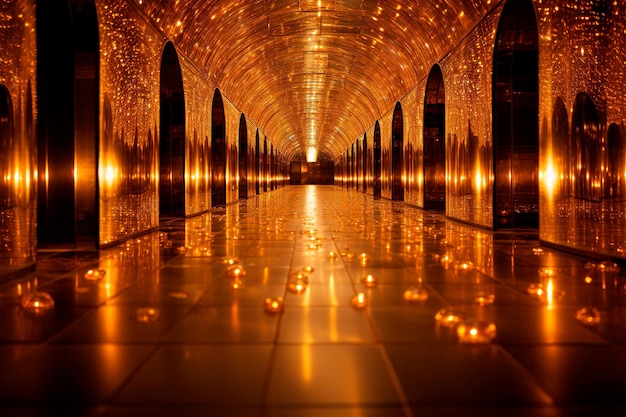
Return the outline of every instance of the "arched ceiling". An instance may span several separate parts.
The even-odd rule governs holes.
[[[333,158],[339,155],[424,78],[434,63],[448,53],[499,0],[184,0],[134,0],[175,44],[177,48],[201,68],[226,97],[259,126],[281,153],[289,158],[297,154],[306,154],[310,147]]]

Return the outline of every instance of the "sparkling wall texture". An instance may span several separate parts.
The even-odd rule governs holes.
[[[0,242],[0,267],[19,268],[34,262],[36,246],[36,186],[35,179],[38,174],[36,166],[36,140],[35,136],[36,122],[35,100],[36,96],[36,43],[34,9],[34,1],[22,0],[13,2],[1,2],[0,7],[0,43],[2,51],[0,58]]]
[[[94,215],[95,245],[107,245],[156,227],[163,217],[161,189],[166,177],[172,185],[172,204],[182,201],[182,215],[192,215],[212,208],[218,181],[223,181],[224,203],[232,203],[240,197],[245,176],[247,197],[283,185],[288,161],[303,158],[312,147],[321,158],[335,161],[336,183],[385,198],[395,198],[393,175],[399,162],[404,201],[422,208],[431,197],[432,175],[424,166],[430,156],[425,145],[427,81],[434,68],[441,68],[442,97],[438,105],[445,109],[445,210],[448,217],[487,228],[500,228],[505,217],[519,210],[538,218],[541,240],[597,254],[625,257],[626,146],[624,142],[626,5],[621,1],[505,0],[390,1],[384,0],[253,0],[249,1],[139,0],[68,0],[70,14],[94,5],[98,37],[97,66],[82,73],[82,51],[70,51],[76,60],[75,79],[97,79],[95,146],[97,170],[82,159],[80,128],[74,137],[58,137],[59,143],[74,142],[74,164],[58,172],[43,162],[55,144],[35,136],[46,136],[48,119],[37,113],[38,98],[45,92],[38,83],[37,27],[47,22],[37,21],[35,0],[10,0],[0,5],[0,85],[0,151],[2,180],[0,191],[0,263],[10,266],[32,263],[43,218],[37,216],[38,199],[58,175],[72,189],[77,224]],[[508,6],[531,4],[537,27],[538,91],[510,90],[494,81],[496,51],[510,46],[523,49],[533,45],[524,31],[509,39],[500,26]],[[502,170],[497,155],[497,125],[502,128],[499,99],[510,97],[513,104],[519,94],[538,99],[538,155],[528,156],[523,137],[512,149],[508,167],[527,166],[519,161],[537,159],[538,163],[519,176],[516,169]],[[182,87],[170,91],[183,106],[168,134],[181,136],[182,158],[173,169],[163,169],[163,94],[161,68],[168,45],[175,50]],[[213,143],[216,133],[213,106],[216,90],[222,98],[224,153],[221,161]],[[392,151],[394,109],[398,102],[402,110],[402,156],[397,163]],[[532,180],[538,184],[538,202],[518,203],[516,191]],[[247,131],[247,149],[240,149],[240,134]],[[512,196],[510,202],[499,199],[502,188]],[[215,167],[223,162],[222,179]],[[241,170],[242,155],[246,157],[246,170]]]

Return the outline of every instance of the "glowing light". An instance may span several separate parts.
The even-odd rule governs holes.
[[[441,308],[435,315],[435,319],[437,323],[445,327],[454,327],[458,325],[458,324],[462,322],[463,318],[462,314],[458,312],[451,308]]]
[[[244,266],[242,266],[238,264],[233,264],[235,265],[229,265],[226,271],[226,275],[230,277],[242,277],[247,275],[247,273],[243,267]]]
[[[141,323],[151,323],[155,322],[159,320],[159,310],[155,308],[151,307],[143,307],[136,310],[136,320]]]
[[[53,298],[47,293],[43,292],[34,292],[25,294],[20,297],[19,302],[20,307],[26,311],[35,315],[41,315],[53,309],[55,305]]]
[[[377,283],[376,278],[372,275],[370,274],[364,277],[363,276],[362,282],[366,288],[372,288],[377,285],[375,284]]]
[[[495,300],[495,295],[492,293],[484,292],[480,292],[475,298],[475,303],[481,306],[486,306],[493,305]]]
[[[264,308],[266,312],[273,313],[278,313],[284,310],[284,304],[282,298],[279,297],[275,298],[269,297],[265,299],[264,304]]]
[[[457,329],[458,341],[462,344],[487,344],[492,342],[496,335],[496,327],[494,323],[478,320],[469,320],[471,321],[464,322],[458,325]]]
[[[417,286],[413,286],[406,289],[403,293],[403,298],[405,301],[417,303],[427,301],[429,297],[427,290],[421,285]]]
[[[106,273],[104,270],[95,270],[89,269],[84,275],[85,280],[95,281],[100,279],[104,277]]]
[[[367,299],[366,295],[362,292],[360,292],[355,295],[352,298],[350,302],[352,306],[353,307],[359,309],[365,308],[367,305]]]
[[[587,326],[598,326],[601,321],[601,317],[600,313],[597,308],[593,307],[585,307],[576,311],[576,319],[581,323]]]
[[[307,150],[307,156],[306,158],[308,163],[316,162],[317,160],[318,152],[316,148],[312,146],[309,146]]]

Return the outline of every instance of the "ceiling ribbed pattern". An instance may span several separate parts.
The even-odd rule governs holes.
[[[297,154],[305,154],[310,146],[322,153],[334,158],[341,153],[383,114],[387,112],[422,79],[426,77],[430,68],[456,45],[493,5],[491,0],[403,0],[399,1],[371,0],[135,0],[139,5],[175,44],[178,50],[194,61],[227,98],[259,126],[281,153],[289,158]]]

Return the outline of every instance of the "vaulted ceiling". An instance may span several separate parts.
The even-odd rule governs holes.
[[[204,70],[212,83],[251,120],[257,124],[280,151],[289,158],[306,152],[311,147],[332,158],[339,155],[424,78],[432,66],[446,55],[499,0],[163,0],[135,0],[175,44],[178,49]]]

